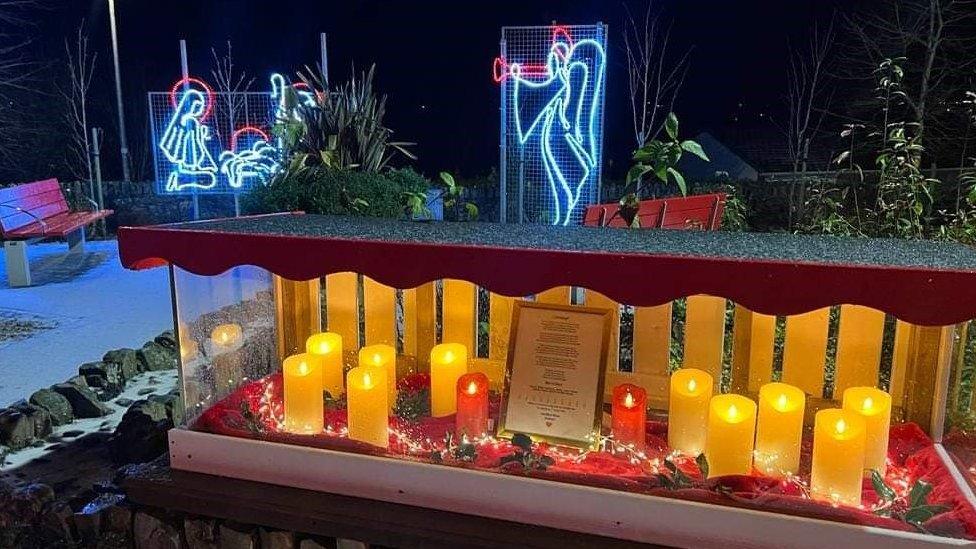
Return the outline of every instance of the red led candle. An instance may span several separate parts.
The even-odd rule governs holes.
[[[633,384],[623,384],[613,388],[612,411],[612,432],[614,440],[618,443],[633,446],[637,449],[643,451],[645,447],[646,415],[646,390]]]
[[[459,439],[466,434],[469,439],[480,437],[488,432],[488,398],[489,378],[484,374],[479,372],[463,374],[457,381],[457,397],[456,432]]]

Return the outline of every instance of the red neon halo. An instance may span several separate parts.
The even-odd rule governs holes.
[[[237,142],[240,135],[247,132],[257,133],[265,142],[270,142],[270,138],[266,132],[260,128],[253,126],[244,126],[234,131],[230,138],[230,150],[236,152],[237,148]]]
[[[194,84],[202,88],[206,95],[206,103],[203,115],[201,120],[206,120],[212,112],[214,101],[214,93],[210,86],[202,80],[190,76],[189,78],[181,79],[175,83],[170,92],[170,102],[173,109],[177,108],[177,94],[184,84]]]
[[[562,25],[556,25],[552,27],[553,31],[552,41],[555,43],[560,35],[564,37],[570,48],[572,48],[574,41],[567,27]]]

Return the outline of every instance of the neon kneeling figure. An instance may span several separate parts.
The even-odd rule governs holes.
[[[172,116],[159,142],[159,149],[174,167],[167,177],[166,192],[173,192],[189,188],[210,189],[216,185],[217,166],[208,148],[208,143],[211,139],[210,128],[203,123],[203,119],[209,110],[208,97],[198,90],[186,90],[182,95]]]

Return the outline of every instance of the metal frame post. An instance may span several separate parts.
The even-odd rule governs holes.
[[[184,93],[189,92],[189,78],[186,39],[179,40],[182,81],[183,81]],[[193,220],[199,220],[199,199],[196,187],[192,188],[192,204]]]
[[[115,0],[108,0],[111,37],[114,67],[115,82],[119,127],[120,151],[122,163],[123,177],[125,182],[130,182],[130,166],[129,151],[127,146],[127,142],[121,84],[120,67],[119,63],[117,31],[115,9]]]
[[[499,220],[502,224],[507,222],[507,86],[507,79],[502,78],[500,85],[501,96],[500,103],[500,141],[499,188],[500,192],[499,207]],[[500,53],[501,59],[505,60],[507,47],[503,28],[500,43]]]

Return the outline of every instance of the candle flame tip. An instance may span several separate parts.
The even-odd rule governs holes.
[[[835,426],[835,430],[839,433],[843,433],[846,431],[847,427],[846,423],[843,419],[839,419],[836,423]]]
[[[694,378],[691,378],[688,383],[688,390],[691,391],[695,391],[697,386],[697,384]]]
[[[872,409],[873,407],[873,400],[871,397],[867,397],[863,400],[862,405],[862,410],[868,411]]]

